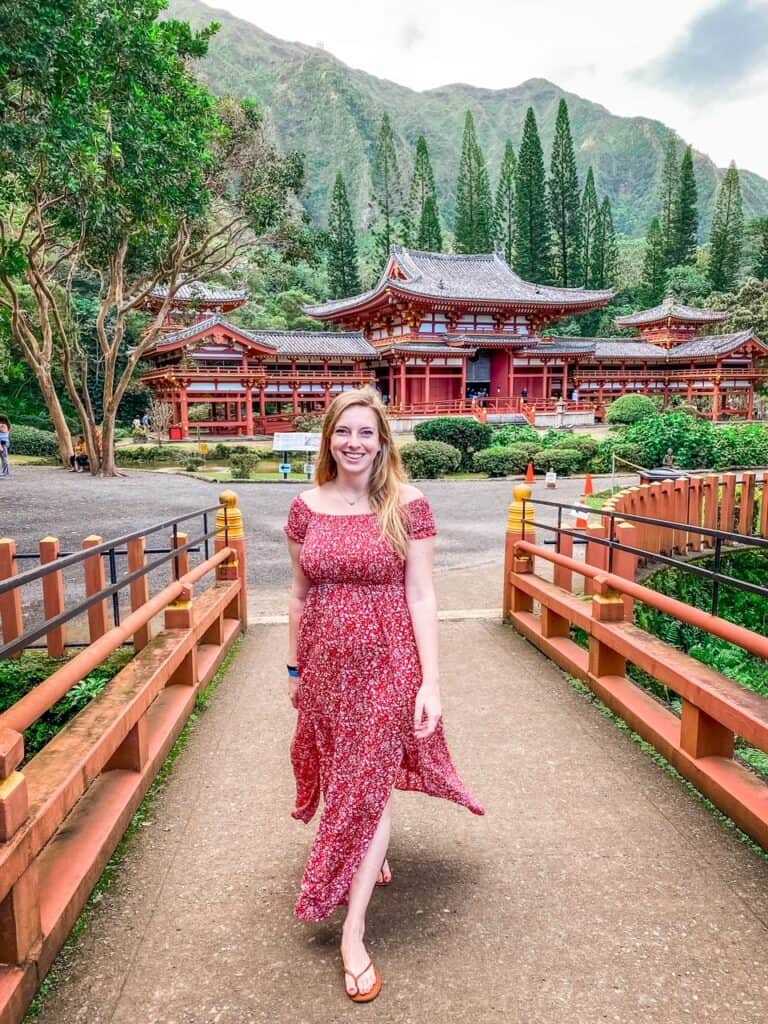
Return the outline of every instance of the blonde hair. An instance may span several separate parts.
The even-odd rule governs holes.
[[[369,482],[369,501],[372,509],[377,515],[383,537],[403,560],[407,554],[408,538],[401,502],[401,485],[406,479],[399,452],[394,442],[384,406],[378,393],[371,387],[367,387],[342,392],[331,403],[324,416],[320,451],[316,462],[315,479],[319,486],[336,479],[338,472],[336,462],[331,453],[331,439],[339,419],[346,410],[355,406],[361,406],[372,410],[376,418],[380,445],[380,450],[375,457]]]

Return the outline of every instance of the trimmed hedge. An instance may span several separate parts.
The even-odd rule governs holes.
[[[171,463],[178,462],[182,463],[186,462],[192,453],[187,450],[171,445],[145,445],[138,447],[117,447],[115,451],[116,461],[120,464],[136,464],[162,462]]]
[[[233,478],[248,479],[251,475],[257,469],[259,461],[259,456],[257,452],[249,451],[250,452],[237,454],[231,457],[229,461],[229,467]]]
[[[648,417],[658,415],[657,405],[651,397],[643,395],[633,395],[627,394],[611,402],[606,415],[606,421],[611,424],[634,424]]]
[[[11,453],[21,455],[59,458],[58,440],[55,433],[38,429],[36,427],[19,424],[11,427],[10,440]]]
[[[500,477],[524,472],[529,462],[534,461],[535,449],[540,446],[531,443],[525,443],[504,447],[489,447],[474,454],[474,466],[477,471],[486,473],[493,477]]]
[[[491,441],[491,447],[510,447],[522,443],[532,443],[541,448],[541,439],[536,429],[528,424],[524,425],[507,424],[495,429]]]
[[[411,478],[434,479],[448,473],[455,472],[460,468],[462,461],[462,456],[459,450],[451,445],[440,441],[418,441],[405,445],[399,450],[404,465]]]
[[[582,454],[578,449],[561,447],[550,447],[537,453],[534,459],[534,467],[541,472],[545,472],[550,469],[561,475],[569,475],[578,469],[583,458]]]
[[[461,464],[463,469],[470,470],[473,464],[473,456],[475,452],[490,446],[494,430],[490,425],[480,423],[473,418],[439,417],[416,424],[414,433],[417,441],[439,441],[452,446],[461,453]]]

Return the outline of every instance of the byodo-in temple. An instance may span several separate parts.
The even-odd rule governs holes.
[[[209,288],[196,282],[181,287],[161,334],[144,357],[154,367],[141,378],[159,398],[174,405],[174,436],[188,437],[191,407],[206,406],[205,418],[194,424],[205,432],[247,436],[287,429],[298,414],[321,412],[339,391],[372,382],[380,390],[392,415],[405,419],[437,414],[524,415],[529,422],[550,426],[555,410],[573,423],[602,422],[608,404],[622,394],[637,393],[661,397],[664,407],[684,401],[715,420],[725,417],[754,418],[756,386],[768,378],[768,347],[750,330],[727,334],[707,333],[726,320],[727,313],[682,305],[670,299],[660,306],[615,319],[617,328],[634,328],[638,335],[612,338],[561,337],[542,334],[544,329],[565,318],[607,306],[613,292],[551,287],[527,282],[514,273],[501,255],[452,255],[421,252],[395,247],[376,287],[362,294],[309,307],[305,312],[335,329],[314,332],[246,330],[229,322],[225,315],[247,302],[247,293]],[[159,290],[150,301],[157,310],[165,295]]]

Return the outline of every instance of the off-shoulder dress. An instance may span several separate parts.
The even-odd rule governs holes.
[[[299,496],[292,502],[285,531],[291,540],[302,545],[300,565],[310,584],[299,629],[297,662],[301,677],[298,695],[298,718],[290,752],[298,791],[293,817],[308,823],[316,812],[321,794],[325,800],[319,826],[306,867],[295,913],[304,920],[322,920],[346,899],[348,889],[375,831],[384,806],[393,788],[418,791],[462,804],[477,815],[484,810],[458,777],[447,747],[441,721],[431,738],[416,740],[413,731],[415,696],[421,684],[420,663],[405,591],[405,564],[382,538],[376,514],[333,515],[316,512]],[[404,505],[410,538],[416,540],[436,535],[434,518],[428,501],[421,496]]]

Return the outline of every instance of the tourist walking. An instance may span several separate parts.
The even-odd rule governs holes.
[[[309,823],[323,794],[324,808],[304,874],[296,914],[307,922],[326,919],[340,903],[348,905],[340,944],[346,992],[356,1003],[372,1001],[381,990],[381,976],[370,960],[364,944],[366,913],[375,884],[386,885],[393,879],[387,861],[393,788],[418,791],[454,801],[481,815],[484,809],[463,784],[452,764],[442,726],[438,676],[437,619],[432,573],[435,524],[430,505],[421,492],[407,483],[381,400],[371,387],[340,394],[326,411],[315,477],[318,486],[293,499],[286,528],[294,570],[289,613],[288,695],[299,712],[291,752],[297,790],[294,817]]]

